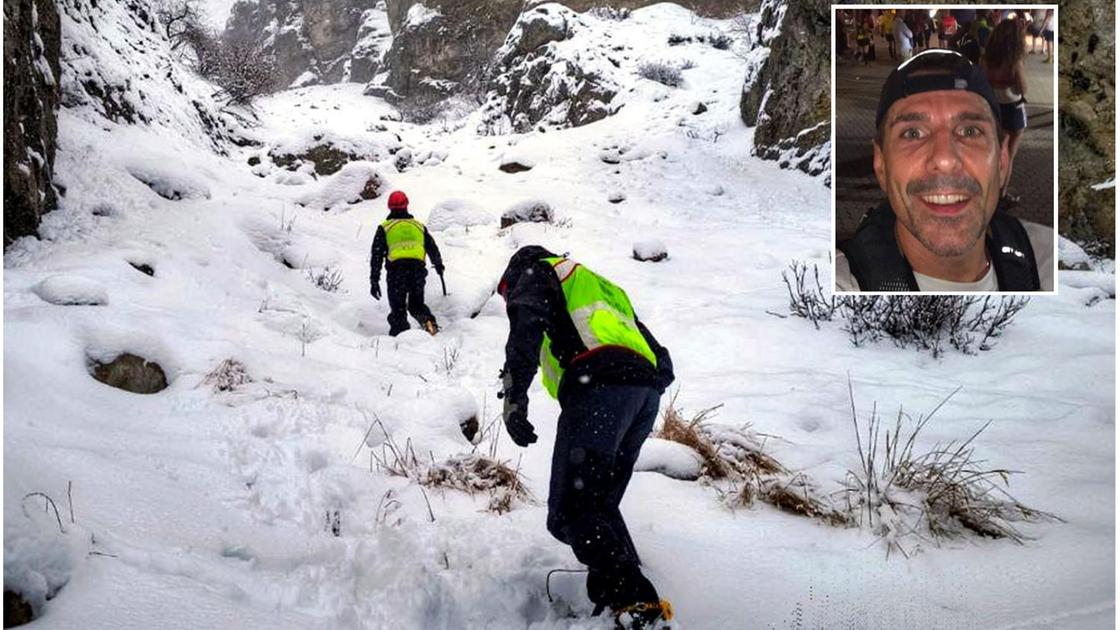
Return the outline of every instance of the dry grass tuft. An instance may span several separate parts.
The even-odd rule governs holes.
[[[484,493],[490,495],[487,510],[496,514],[503,514],[511,511],[518,501],[533,504],[537,503],[535,497],[526,485],[518,468],[514,468],[492,457],[475,452],[457,455],[437,463],[430,454],[430,462],[423,462],[416,456],[409,439],[402,450],[387,433],[381,455],[373,454],[379,468],[392,475],[408,478],[424,487],[462,491],[472,495]]]
[[[731,507],[750,507],[757,501],[768,503],[788,513],[814,518],[838,526],[850,524],[850,519],[842,512],[831,507],[829,499],[821,494],[804,473],[793,473],[765,451],[766,437],[751,430],[749,423],[737,428],[708,423],[722,405],[704,409],[687,421],[678,406],[676,394],[662,416],[662,422],[654,437],[674,441],[690,447],[700,455],[703,461],[701,480],[729,485],[731,490],[720,489],[724,502]]]
[[[968,533],[999,539],[1009,539],[1020,544],[1029,539],[1014,524],[1062,520],[1056,515],[1023,505],[1006,490],[1012,470],[990,467],[976,455],[974,441],[991,423],[984,425],[966,440],[937,446],[923,454],[915,452],[917,440],[922,430],[937,412],[959,389],[950,394],[926,416],[920,416],[910,429],[904,429],[902,421],[911,419],[900,408],[893,427],[884,429],[874,405],[866,429],[866,442],[862,437],[849,380],[852,419],[856,432],[860,469],[848,472],[843,491],[851,518],[861,525],[866,524],[886,540],[888,556],[892,549],[904,554],[919,549],[919,541],[961,537]]]

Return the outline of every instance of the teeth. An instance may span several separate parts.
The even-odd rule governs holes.
[[[957,194],[938,194],[936,195],[923,196],[922,199],[928,203],[943,205],[959,203],[966,201],[969,196]]]

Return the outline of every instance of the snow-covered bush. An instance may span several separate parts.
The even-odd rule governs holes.
[[[320,289],[327,292],[337,292],[341,286],[343,279],[343,274],[342,270],[328,265],[318,269],[308,268],[306,271],[307,279]]]
[[[642,77],[662,84],[671,87],[680,87],[684,81],[682,72],[679,67],[663,61],[644,62],[638,66],[638,74]]]
[[[243,363],[231,358],[225,360],[216,368],[206,376],[203,383],[212,387],[215,392],[230,392],[245,384],[254,382]]]
[[[843,491],[851,518],[884,538],[888,552],[896,550],[908,556],[920,548],[920,541],[960,537],[969,532],[986,537],[1012,540],[1020,544],[1028,538],[1013,523],[1062,520],[1055,515],[1025,506],[1006,491],[1012,470],[990,467],[976,455],[974,441],[988,427],[987,423],[966,440],[934,445],[928,452],[916,451],[919,434],[936,412],[954,395],[954,391],[927,415],[914,422],[900,408],[893,429],[883,426],[874,408],[866,426],[861,428],[855,411],[854,394],[852,404],[852,421],[856,433],[859,468],[848,472]]]
[[[22,611],[29,621],[43,614],[47,601],[53,598],[69,581],[73,570],[75,541],[70,540],[64,530],[57,505],[44,493],[32,493],[23,498],[20,509],[5,511],[4,534],[4,563],[5,627],[9,624],[9,595],[23,601]],[[48,511],[43,511],[44,504],[48,507]]]
[[[829,297],[825,294],[816,265],[812,267],[812,285],[808,265],[795,261],[781,274],[789,295],[790,314],[811,320],[819,330],[821,323],[839,316],[844,320],[843,330],[849,334],[852,344],[858,347],[888,338],[901,348],[912,347],[939,357],[945,352],[945,343],[965,354],[990,350],[994,345],[994,338],[1001,336],[1017,314],[1029,303],[1029,297],[953,296],[934,295],[864,296],[849,295]]]

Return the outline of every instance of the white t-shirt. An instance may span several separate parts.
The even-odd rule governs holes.
[[[1054,232],[1052,228],[1028,221],[1020,220],[1026,231],[1035,255],[1039,275],[1041,291],[1052,291],[1054,287]],[[999,291],[998,283],[994,267],[990,267],[984,277],[975,282],[965,283],[947,281],[914,272],[914,275],[920,291],[977,292]],[[837,251],[835,287],[837,291],[860,291],[858,283],[852,274],[846,258],[842,252]]]

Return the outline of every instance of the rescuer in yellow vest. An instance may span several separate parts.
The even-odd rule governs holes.
[[[505,301],[510,327],[502,376],[503,420],[513,441],[524,448],[538,439],[527,415],[527,390],[540,364],[543,387],[561,406],[552,460],[547,525],[555,538],[571,546],[578,560],[588,566],[587,590],[598,614],[607,608],[629,627],[653,627],[672,616],[671,609],[640,570],[640,561],[619,509],[641,447],[657,416],[661,394],[674,379],[670,356],[637,317],[626,293],[607,279],[565,257],[557,256],[539,246],[526,246],[512,256],[497,289]]]
[[[389,334],[395,336],[410,328],[407,317],[410,313],[428,333],[434,335],[439,330],[435,319],[424,301],[424,292],[427,270],[425,266],[425,256],[430,257],[437,274],[442,277],[444,269],[439,249],[423,224],[408,213],[408,197],[402,191],[393,191],[388,198],[389,216],[377,229],[371,248],[370,271],[370,290],[373,298],[380,300],[380,276],[382,263],[387,257],[386,276],[390,312],[388,316]]]

